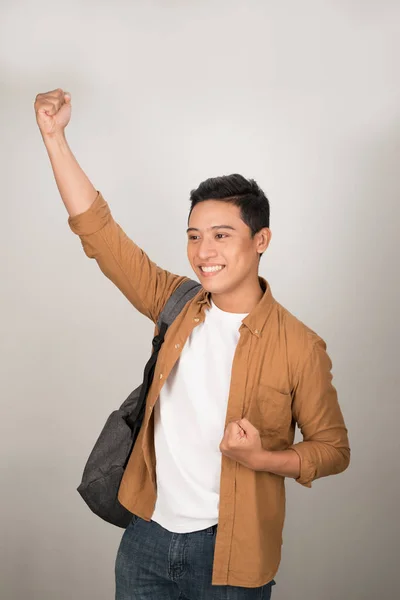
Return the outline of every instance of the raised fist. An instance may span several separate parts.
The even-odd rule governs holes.
[[[71,95],[59,88],[55,90],[37,95],[34,106],[35,110],[36,118],[39,128],[43,137],[52,137],[63,132],[70,120],[71,114]]]

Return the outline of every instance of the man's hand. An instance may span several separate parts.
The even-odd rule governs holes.
[[[34,107],[38,126],[43,137],[52,137],[63,133],[70,120],[71,114],[71,95],[60,88],[49,92],[37,94]]]
[[[226,427],[223,439],[219,447],[221,452],[226,456],[252,470],[258,470],[260,461],[260,456],[264,453],[259,432],[247,419],[244,418],[239,420],[230,422]]]

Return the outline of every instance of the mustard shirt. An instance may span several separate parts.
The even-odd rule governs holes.
[[[321,338],[274,299],[268,282],[259,278],[265,295],[243,321],[233,363],[226,418],[226,423],[245,417],[259,430],[263,447],[271,451],[292,448],[300,457],[301,468],[298,483],[309,488],[315,479],[344,471],[350,463],[350,452],[347,431],[332,380],[332,363],[326,351],[326,344]],[[247,587],[259,587],[271,581],[277,573],[281,558],[282,533],[285,513],[285,478],[268,472],[253,471],[222,455],[219,516],[213,567],[212,584]],[[86,255],[96,260],[101,270],[120,290],[136,309],[156,323],[163,308],[171,294],[187,278],[173,274],[159,267],[128,237],[114,220],[102,195],[99,191],[94,202],[83,214],[68,218],[73,232],[79,235]],[[156,499],[156,488],[153,409],[162,387],[179,357],[191,331],[205,319],[205,308],[210,306],[210,295],[202,287],[169,328],[156,365],[154,379],[148,394],[144,421],[123,477],[118,496],[120,503],[133,513],[146,520],[151,521]],[[294,445],[296,423],[304,440]]]

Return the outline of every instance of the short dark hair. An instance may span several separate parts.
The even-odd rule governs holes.
[[[232,203],[240,208],[241,216],[244,223],[251,229],[251,238],[264,227],[269,227],[270,217],[270,210],[269,201],[254,179],[247,179],[239,174],[233,174],[208,179],[204,181],[195,189],[191,191],[190,196],[191,205],[189,217],[194,207],[199,203],[208,200],[218,200]]]

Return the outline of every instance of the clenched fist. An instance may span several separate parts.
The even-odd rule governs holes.
[[[223,439],[220,444],[220,450],[222,454],[250,469],[257,470],[260,462],[260,457],[264,452],[259,431],[245,418],[228,423],[225,430]]]
[[[63,132],[70,120],[71,114],[71,95],[59,88],[55,90],[37,95],[34,106],[36,115],[36,119],[40,130],[43,137],[52,137]]]

